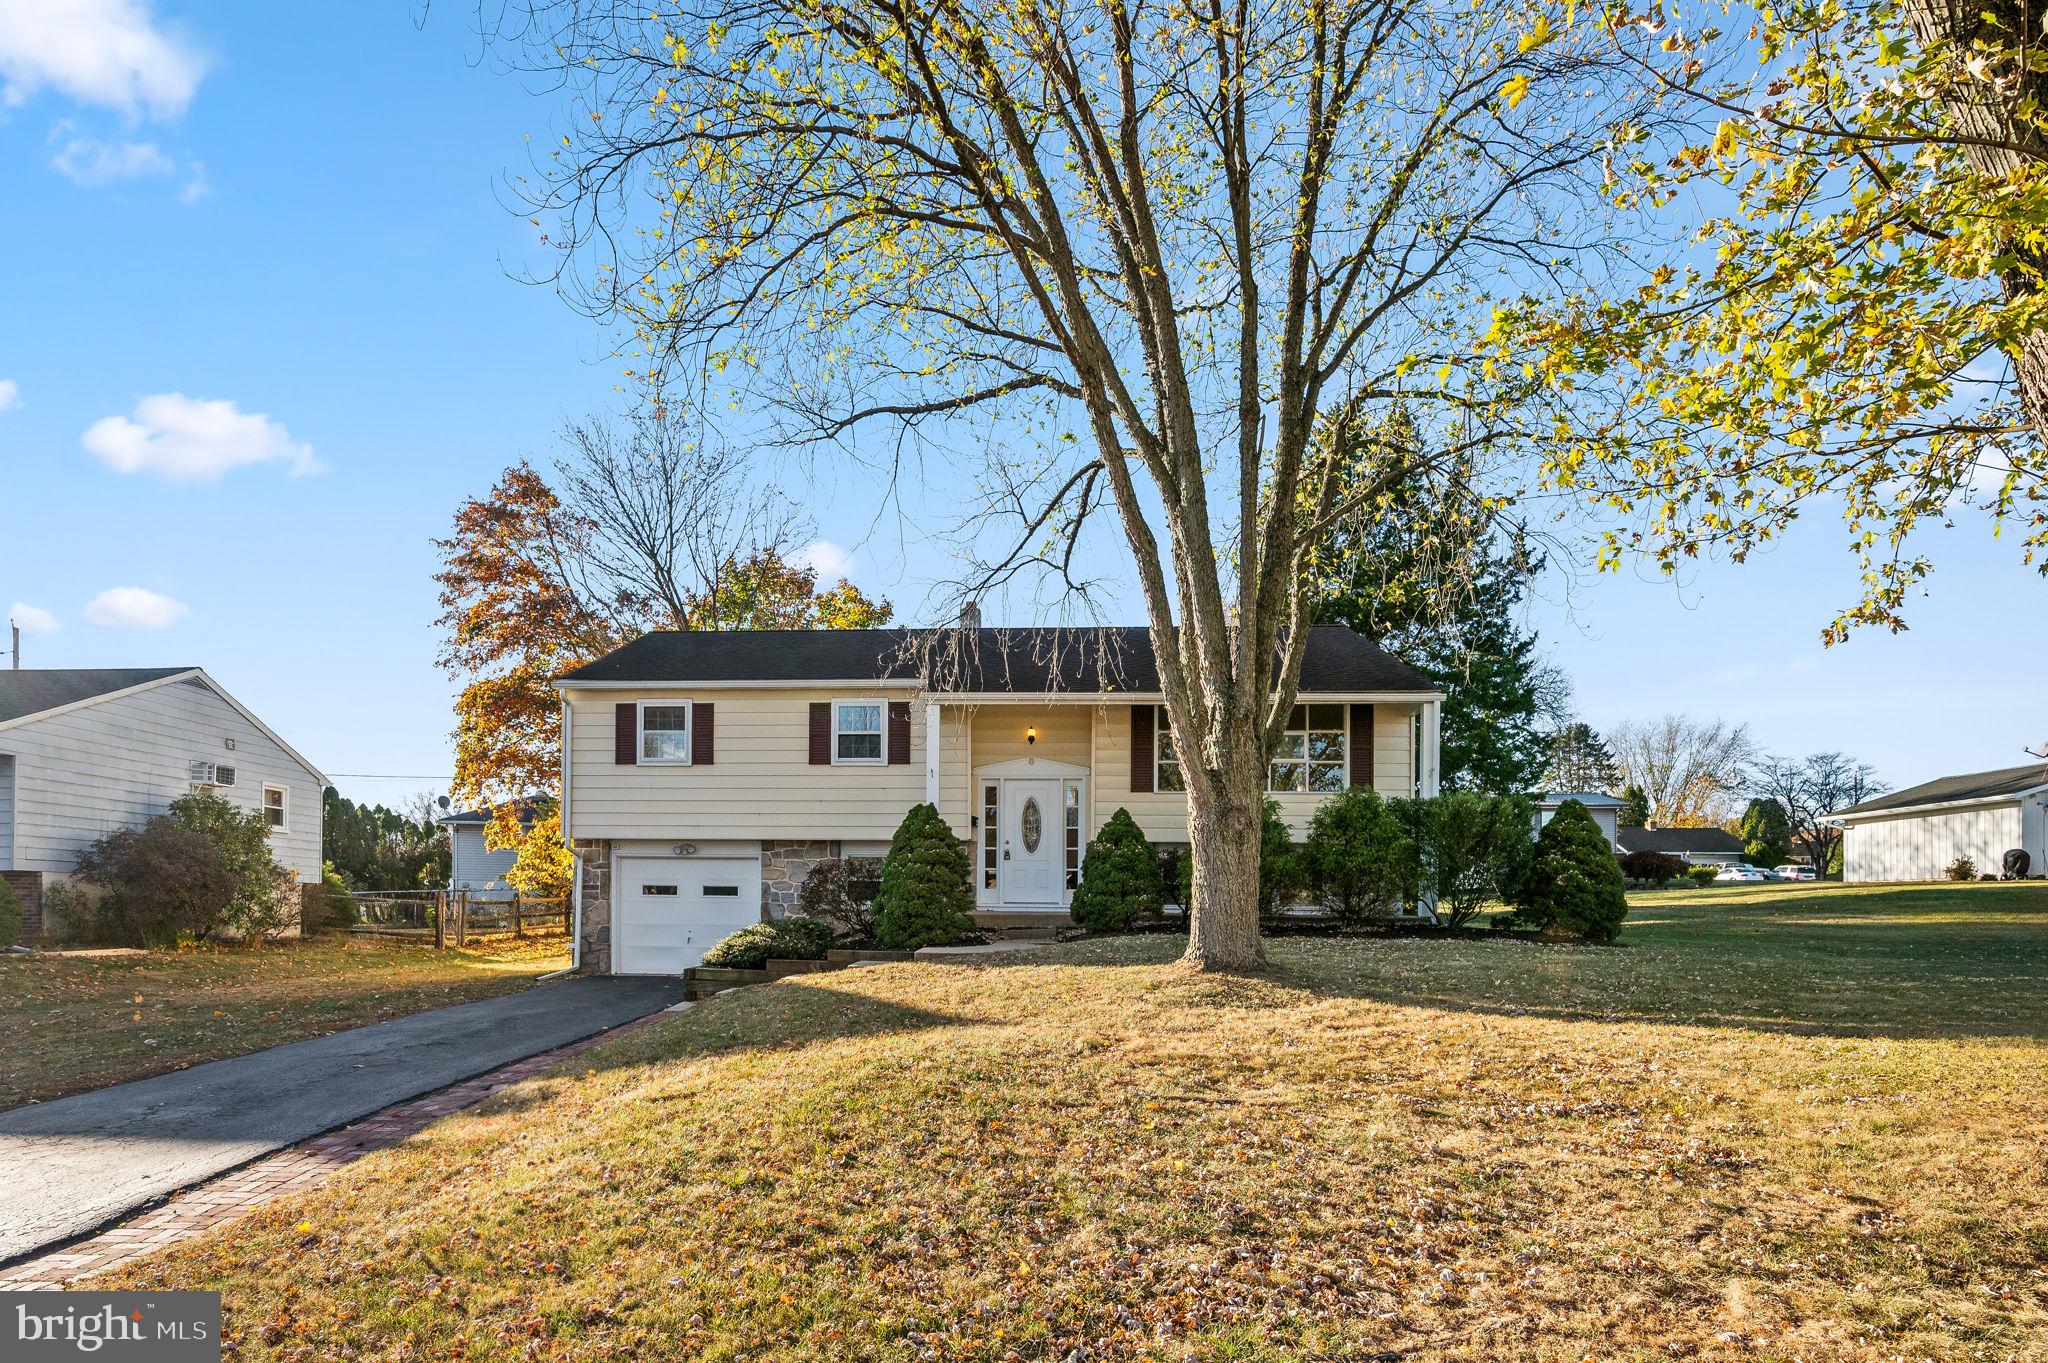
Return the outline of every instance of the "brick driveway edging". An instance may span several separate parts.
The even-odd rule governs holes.
[[[415,1099],[389,1107],[340,1129],[302,1142],[180,1192],[114,1227],[0,1269],[0,1291],[59,1290],[72,1282],[121,1265],[239,1217],[289,1193],[314,1186],[363,1156],[398,1144],[442,1118],[480,1102],[498,1090],[530,1078],[597,1045],[648,1027],[670,1013],[692,1006],[687,1004],[659,1011],[579,1041],[513,1063]]]

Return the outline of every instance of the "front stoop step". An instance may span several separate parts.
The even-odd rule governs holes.
[[[1007,937],[1024,932],[1053,932],[1073,925],[1071,914],[1064,910],[1031,911],[1009,910],[977,910],[972,915],[978,928],[991,936]]]

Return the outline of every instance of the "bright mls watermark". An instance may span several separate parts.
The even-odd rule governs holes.
[[[218,1292],[0,1292],[0,1358],[10,1363],[70,1363],[89,1358],[98,1363],[217,1363],[220,1358],[221,1297]]]

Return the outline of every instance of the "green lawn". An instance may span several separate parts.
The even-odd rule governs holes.
[[[221,946],[111,955],[0,955],[0,1109],[272,1046],[280,1043],[525,987],[538,975],[568,965],[566,938],[530,939],[444,953],[413,944],[326,936],[257,947]]]
[[[1192,976],[1171,963],[1172,939],[1098,940],[980,966],[898,964],[801,977],[711,1000],[352,1166],[328,1184],[94,1284],[221,1289],[237,1359],[1396,1360],[2037,1360],[2048,1357],[2047,888],[1991,885],[1918,889],[1747,887],[1641,896],[1620,949],[1411,939],[1273,942],[1267,977]]]

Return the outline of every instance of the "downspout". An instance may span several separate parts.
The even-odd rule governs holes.
[[[566,693],[561,697],[561,799],[560,820],[563,840],[572,850],[573,879],[571,892],[572,910],[572,971],[581,972],[581,929],[583,898],[583,863],[581,854],[573,850],[570,796],[571,765],[570,760],[571,712]]]

